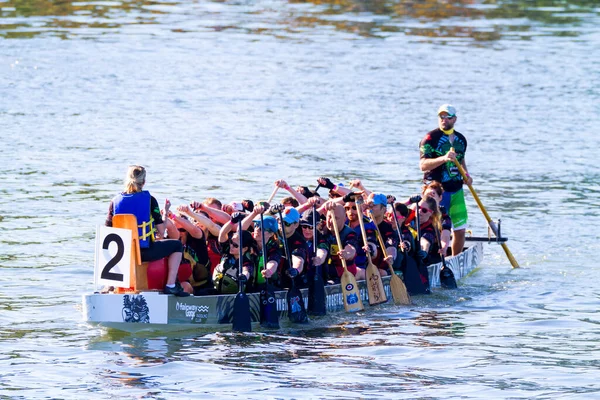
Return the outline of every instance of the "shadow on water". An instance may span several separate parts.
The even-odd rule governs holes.
[[[55,36],[64,39],[99,36],[119,32],[126,27],[151,25],[166,26],[174,33],[231,31],[256,35],[272,35],[278,38],[294,37],[319,28],[331,28],[336,31],[366,37],[385,37],[396,33],[433,39],[472,39],[480,43],[505,39],[529,39],[533,36],[579,36],[581,27],[587,19],[598,14],[596,0],[487,0],[457,0],[450,2],[436,0],[388,1],[331,0],[291,1],[277,7],[259,2],[216,1],[210,2],[112,1],[101,2],[91,1],[9,0],[2,3],[0,11],[0,38],[32,38],[38,36]],[[235,9],[237,21],[231,18],[230,11]],[[169,15],[177,16],[177,20],[170,20]]]

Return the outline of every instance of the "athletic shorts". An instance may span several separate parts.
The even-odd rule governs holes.
[[[179,240],[175,239],[167,239],[163,240],[159,240],[150,244],[150,247],[140,249],[141,256],[141,260],[144,262],[159,260],[165,257],[167,257],[174,253],[183,251],[183,245]]]
[[[451,220],[453,230],[465,230],[468,226],[468,218],[464,195],[464,190],[462,189],[456,192],[444,192],[440,205],[445,207]]]

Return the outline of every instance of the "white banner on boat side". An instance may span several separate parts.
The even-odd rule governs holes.
[[[130,273],[130,269],[132,245],[132,234],[130,230],[103,226],[98,226],[96,233],[94,276],[94,282],[96,286],[105,285],[109,286],[129,288],[131,278]]]

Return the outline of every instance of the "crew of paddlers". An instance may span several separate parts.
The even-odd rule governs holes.
[[[467,172],[466,179],[459,173],[455,160],[466,170],[464,158],[467,145],[465,137],[454,129],[456,109],[447,103],[438,109],[438,128],[426,134],[420,144],[420,167],[425,176],[421,194],[402,199],[367,189],[359,179],[336,184],[326,177],[316,178],[314,191],[305,186],[292,187],[285,180],[276,180],[273,191],[284,190],[290,193],[280,203],[246,200],[224,203],[214,197],[174,207],[166,200],[162,211],[157,200],[143,189],[146,182],[146,169],[138,165],[130,166],[127,172],[124,191],[113,198],[110,204],[106,225],[111,226],[114,214],[134,214],[137,219],[142,262],[167,258],[168,272],[164,293],[178,296],[237,293],[241,280],[246,292],[258,291],[268,280],[277,287],[288,288],[292,282],[298,287],[306,287],[317,270],[321,271],[324,281],[330,284],[339,283],[343,270],[341,258],[345,259],[347,268],[358,280],[365,279],[368,251],[381,276],[389,275],[390,265],[398,274],[403,273],[408,257],[423,265],[439,262],[442,254],[458,254],[464,247],[467,216],[462,185],[472,181]],[[178,279],[178,271],[184,263],[190,272],[188,280]],[[340,247],[334,234],[333,223],[337,226],[341,241]],[[366,244],[361,230],[359,218],[363,218]],[[284,239],[289,247],[289,260],[284,249]],[[319,191],[328,190],[327,196],[320,196]],[[422,273],[421,278],[426,283],[427,273]]]

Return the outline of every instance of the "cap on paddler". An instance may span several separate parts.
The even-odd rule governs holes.
[[[386,195],[381,193],[376,193],[378,194],[372,194],[372,198],[371,200],[374,205],[382,205],[387,206],[387,197]]]
[[[438,110],[437,115],[442,114],[440,113],[445,112],[449,115],[454,116],[456,115],[456,108],[453,106],[449,104],[444,104],[440,106]]]
[[[299,221],[300,217],[299,213],[295,208],[291,207],[286,207],[284,211],[282,212],[283,220],[289,224],[291,224]]]
[[[300,220],[300,225],[303,226],[312,226],[313,224],[313,218],[314,214],[313,210],[309,210],[304,212]],[[320,215],[317,215],[317,223],[318,223],[320,219]]]
[[[263,217],[264,225],[264,230],[265,232],[269,232],[276,233],[278,230],[278,225],[277,221],[274,217],[270,216],[265,216]],[[257,225],[262,228],[260,218],[253,221],[256,227],[256,225]]]

